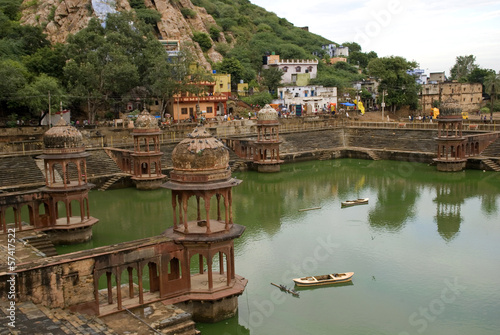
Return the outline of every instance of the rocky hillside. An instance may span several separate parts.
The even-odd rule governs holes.
[[[99,10],[102,5],[110,6],[117,11],[130,11],[131,7],[128,0],[24,0],[21,23],[36,26],[42,26],[50,41],[54,43],[59,42],[63,43],[69,34],[73,34],[86,27],[91,17],[99,17]],[[200,64],[209,70],[210,64],[207,58],[214,63],[222,60],[222,55],[212,48],[204,54],[197,43],[192,43],[193,32],[200,32],[209,34],[209,27],[216,25],[214,18],[208,14],[205,8],[194,6],[190,0],[145,0],[146,7],[156,10],[161,15],[161,19],[157,26],[158,39],[179,40],[182,46],[189,49],[198,56]],[[189,9],[197,13],[194,17],[185,18],[180,9]],[[218,42],[227,43],[222,33]]]

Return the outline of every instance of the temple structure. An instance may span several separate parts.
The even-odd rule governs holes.
[[[257,168],[257,172],[280,172],[280,165],[284,161],[280,159],[279,152],[279,146],[281,142],[279,139],[279,119],[278,112],[269,105],[267,105],[258,112],[257,119],[257,139],[254,143],[253,158],[253,163]]]
[[[49,200],[45,205],[45,211],[50,215],[44,215],[42,225],[50,227],[44,230],[55,244],[78,243],[92,239],[92,226],[99,220],[90,216],[88,195],[89,191],[94,185],[87,182],[87,171],[86,159],[90,154],[86,152],[81,133],[74,127],[69,125],[61,118],[58,123],[44,134],[44,147],[43,154],[38,157],[44,160],[45,180],[46,186],[40,190],[48,196]]]
[[[160,136],[161,132],[159,128],[157,119],[146,110],[143,110],[134,123],[134,129],[132,133],[134,140],[134,150],[130,155],[133,159],[133,174],[132,179],[135,183],[138,189],[152,189],[159,188],[166,176],[162,174],[161,165],[161,157],[163,153],[160,149]]]
[[[233,240],[241,236],[245,228],[232,222],[232,188],[240,184],[241,180],[232,178],[229,163],[229,152],[222,142],[214,138],[200,125],[174,148],[172,154],[173,170],[170,174],[170,180],[161,186],[172,190],[173,226],[163,233],[174,241],[176,245],[183,245],[183,259],[188,268],[182,271],[190,271],[190,264],[197,263],[196,272],[189,277],[189,286],[191,294],[182,296],[180,302],[184,300],[192,312],[194,320],[214,322],[234,316],[237,310],[237,296],[241,294],[246,286],[247,280],[235,274],[234,245]]]
[[[440,114],[438,117],[438,136],[436,139],[438,147],[437,152],[437,158],[433,159],[436,162],[438,171],[461,171],[465,168],[467,160],[466,155],[466,147],[465,138],[462,133],[462,129],[463,121],[461,113],[462,110],[456,102],[450,100],[445,102],[440,110]]]
[[[43,153],[37,158],[44,161],[42,169],[45,177],[45,186],[38,189],[8,193],[3,193],[0,197],[0,212],[1,234],[13,229],[17,231],[32,230],[46,232],[53,244],[68,244],[84,242],[92,238],[92,226],[99,221],[90,215],[88,194],[93,185],[87,182],[86,160],[89,155],[85,150],[81,133],[75,128],[66,124],[62,117],[57,124],[46,132],[43,137],[44,146]],[[14,223],[6,224],[6,213],[11,210],[14,214]],[[28,222],[24,222],[22,214],[28,212]]]

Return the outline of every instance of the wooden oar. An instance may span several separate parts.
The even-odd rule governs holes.
[[[323,207],[312,207],[314,208],[300,209],[297,211],[301,212],[305,211],[314,210],[321,209]]]

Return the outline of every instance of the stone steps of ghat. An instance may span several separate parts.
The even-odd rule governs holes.
[[[3,171],[0,175],[0,187],[7,188],[11,186],[28,185],[37,185],[36,187],[42,186],[45,182],[44,172],[41,167],[37,165],[37,161],[36,157],[28,156],[15,156],[13,157],[0,157],[0,171]],[[117,165],[104,150],[90,150],[90,155],[87,159],[87,171],[88,177],[108,176],[112,174],[122,173],[121,169]],[[76,173],[76,168],[71,170],[70,178],[77,178]],[[57,165],[56,170],[62,176],[62,167]]]
[[[492,157],[500,157],[500,137],[499,137],[486,148],[481,154],[481,156]]]
[[[44,183],[45,179],[43,174],[36,164],[35,160],[30,156],[18,156],[14,157],[0,157],[0,171],[2,172],[0,175],[0,187],[6,187],[14,185],[22,185],[40,183]]]
[[[15,306],[15,327],[10,327],[7,322],[0,323],[0,334],[43,334],[64,335],[68,334],[77,335],[86,335],[90,334],[97,335],[106,335],[117,334],[114,330],[110,329],[103,321],[96,317],[72,312],[58,308],[49,308],[29,302],[17,302]],[[0,315],[3,320],[7,320],[7,310],[10,302],[6,300],[0,300]]]
[[[58,255],[53,243],[52,242],[46,234],[38,234],[36,237],[28,239],[27,243],[41,252],[47,257]]]
[[[90,156],[88,156],[86,160],[87,166],[87,170],[88,178],[99,176],[103,176],[118,173],[122,173],[121,169],[118,166],[112,158],[103,150],[89,150]],[[74,180],[78,178],[76,169],[71,169],[69,175],[70,179]],[[62,175],[62,168],[59,164],[56,168],[57,172]]]

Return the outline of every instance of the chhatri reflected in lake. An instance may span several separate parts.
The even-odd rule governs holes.
[[[234,318],[215,324],[197,324],[203,335],[240,334],[347,334],[475,334],[500,334],[500,262],[500,173],[473,170],[454,173],[437,172],[435,167],[417,163],[341,159],[282,165],[280,173],[268,174],[245,172],[233,174],[244,182],[233,189],[233,221],[247,227],[243,236],[235,241],[236,271],[249,280],[246,290],[239,298],[239,313]],[[59,252],[68,252],[156,235],[172,225],[171,197],[169,190],[141,191],[130,189],[90,192],[90,214],[101,220],[94,228],[93,240],[83,245],[58,247]],[[294,287],[292,278],[348,271],[355,272],[352,283],[301,289],[299,298],[281,291],[270,283]],[[369,204],[341,209],[341,201],[369,197]]]

